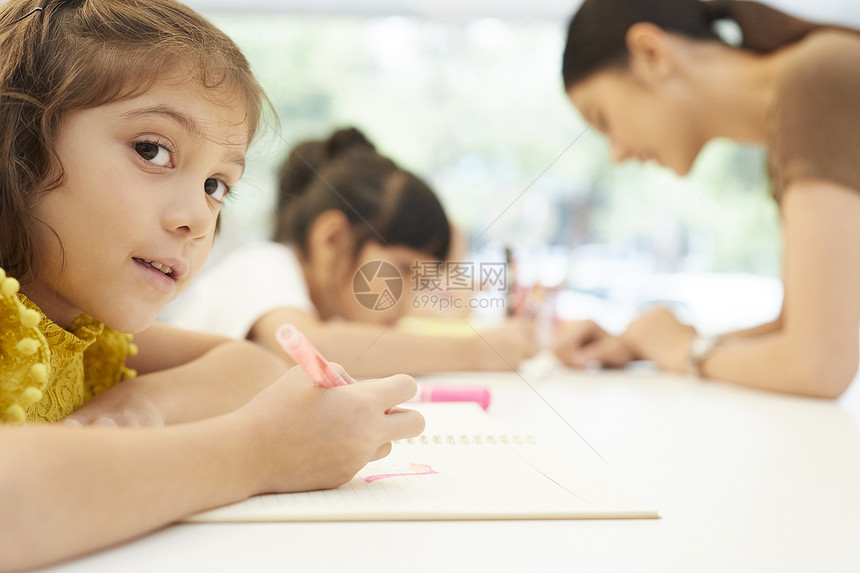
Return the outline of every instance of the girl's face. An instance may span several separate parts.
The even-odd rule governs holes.
[[[659,84],[644,82],[629,70],[611,69],[595,73],[572,87],[568,92],[570,100],[588,122],[609,139],[613,161],[617,163],[630,159],[645,161],[652,160],[682,175],[689,173],[698,154],[708,139],[700,128],[695,100],[681,78],[673,78]]]
[[[343,304],[340,314],[345,320],[382,324],[391,324],[408,312],[413,298],[413,277],[416,269],[423,263],[436,262],[429,254],[404,246],[387,246],[369,240],[359,251],[354,269],[346,288],[348,292],[344,293]],[[402,281],[402,291],[397,301],[391,306],[383,300],[379,301],[378,310],[369,307],[367,300],[363,305],[356,295],[353,280],[355,274],[364,267],[365,273],[373,268],[363,266],[376,261],[382,261],[393,266],[399,274]],[[385,277],[377,276],[369,284],[373,293],[383,293],[387,286]]]
[[[69,113],[56,133],[56,149],[66,176],[61,187],[44,193],[34,207],[34,217],[44,223],[39,234],[39,257],[36,279],[23,289],[53,321],[65,327],[83,312],[120,331],[134,333],[149,327],[163,307],[181,293],[203,265],[211,247],[223,198],[242,175],[248,136],[244,107],[239,99],[221,98],[217,102],[198,85],[176,81],[160,82],[138,97]]]

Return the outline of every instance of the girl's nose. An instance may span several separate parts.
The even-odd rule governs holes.
[[[163,217],[163,226],[165,230],[184,234],[191,238],[201,238],[207,235],[214,227],[217,214],[212,208],[203,187],[203,182],[195,182],[182,185],[180,189],[174,189],[174,198],[165,209]]]

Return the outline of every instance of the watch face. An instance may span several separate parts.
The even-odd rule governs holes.
[[[691,355],[696,361],[700,360],[714,348],[719,343],[719,337],[711,336],[707,336],[705,337],[699,337],[694,340],[691,347]]]

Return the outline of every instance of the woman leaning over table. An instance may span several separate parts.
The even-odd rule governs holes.
[[[860,326],[860,37],[856,30],[808,23],[756,2],[681,0],[586,0],[570,23],[563,63],[564,86],[571,101],[587,121],[609,139],[614,160],[653,160],[683,176],[688,173],[704,144],[717,137],[764,145],[782,224],[784,301],[779,318],[767,324],[717,337],[702,337],[663,308],[649,310],[634,320],[620,336],[612,336],[591,321],[573,322],[556,340],[556,352],[566,364],[580,367],[597,361],[605,366],[622,366],[633,359],[653,360],[662,370],[694,372],[701,376],[763,389],[835,399],[845,391],[857,372]],[[744,38],[739,48],[724,43],[714,31],[714,22],[725,19],[735,20]]]

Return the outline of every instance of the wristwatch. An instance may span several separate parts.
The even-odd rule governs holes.
[[[704,377],[701,368],[704,361],[711,353],[722,341],[722,337],[713,335],[709,336],[697,336],[692,342],[688,358],[688,369],[690,374],[700,377]]]

